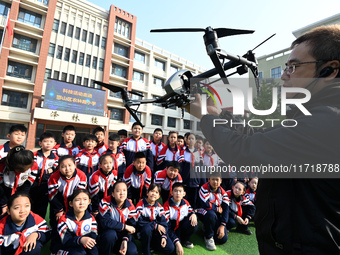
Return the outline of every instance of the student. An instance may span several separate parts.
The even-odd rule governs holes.
[[[26,255],[37,255],[41,254],[41,247],[50,239],[50,230],[45,220],[38,215],[31,212],[31,202],[27,193],[17,192],[8,199],[8,215],[0,221],[0,254],[5,255],[17,255],[21,254]]]
[[[99,170],[98,170],[92,174],[89,180],[89,190],[92,201],[92,214],[96,216],[99,211],[99,204],[102,199],[108,196],[112,193],[113,186],[117,180],[117,171],[113,168],[114,160],[111,154],[103,154],[99,159]]]
[[[38,167],[36,162],[34,162],[34,157],[31,151],[27,150],[22,146],[16,146],[11,149],[8,154],[6,158],[6,164],[0,166],[0,204],[2,211],[0,216],[4,216],[7,211],[7,201],[11,195],[21,191],[28,193],[36,178],[38,173]]]
[[[198,226],[197,218],[195,213],[188,201],[184,199],[185,193],[184,187],[183,183],[174,183],[172,191],[172,196],[164,205],[165,216],[166,216],[168,223],[168,233],[170,240],[175,244],[176,254],[184,254],[183,246],[187,248],[192,249],[194,246],[190,239],[191,235],[197,230]]]
[[[123,129],[122,129],[118,131],[118,133],[120,140],[120,145],[122,145],[122,143],[123,143],[125,139],[127,139],[128,134],[127,130]]]
[[[219,165],[220,160],[218,156],[214,151],[213,148],[207,139],[205,139],[203,144],[204,150],[203,154],[202,152],[203,165],[209,167],[215,167]],[[205,178],[209,176],[203,176],[206,174],[202,174],[201,179],[201,185],[205,184],[207,182],[207,178]]]
[[[170,131],[168,135],[168,142],[166,146],[164,146],[159,155],[157,159],[157,165],[155,169],[156,170],[162,170],[167,167],[170,161],[178,161],[179,159],[181,150],[180,149],[178,145],[177,147],[177,138],[178,132],[176,131]]]
[[[239,224],[236,229],[239,232],[247,235],[251,235],[252,233],[248,228],[249,221],[252,219],[255,213],[255,207],[253,203],[248,199],[244,195],[246,190],[244,182],[238,182],[233,186],[232,190],[226,192],[229,198],[229,219],[227,223],[227,229],[229,230],[235,226],[237,221]]]
[[[141,235],[142,249],[144,255],[151,255],[151,250],[150,246],[152,242],[152,244],[155,249],[163,254],[170,254],[174,251],[174,247],[173,243],[169,240],[167,232],[167,222],[165,217],[165,213],[163,208],[157,201],[159,198],[161,189],[159,185],[155,184],[151,184],[147,193],[146,197],[139,201],[136,207],[137,213],[137,230]]]
[[[205,149],[203,148],[204,141],[203,137],[202,137],[198,135],[196,135],[196,140],[195,147],[199,152],[202,157]]]
[[[58,252],[58,254],[68,254],[98,255],[98,249],[96,245],[96,239],[98,235],[97,228],[97,223],[94,217],[88,212],[87,208],[91,202],[88,191],[85,189],[76,189],[70,197],[68,197],[69,208],[66,214],[63,215],[59,220],[58,226],[58,230],[61,240],[62,247]]]
[[[0,164],[5,164],[4,158],[6,158],[8,153],[13,147],[21,145],[25,140],[27,132],[27,128],[23,125],[21,124],[18,124],[11,126],[8,135],[7,133],[7,138],[10,140],[0,146]]]
[[[177,140],[177,145],[179,146],[180,150],[186,149],[185,148],[184,136],[180,135],[178,135]]]
[[[131,200],[127,199],[127,186],[123,181],[119,181],[114,184],[112,195],[105,198],[100,202],[98,222],[101,226],[99,249],[99,254],[109,254],[113,251],[119,252],[121,254],[133,255],[138,254],[137,248],[132,234],[135,234],[136,218],[136,210]]]
[[[248,182],[248,188],[245,193],[245,197],[248,198],[255,206],[256,200],[256,193],[258,182],[258,177],[252,177]]]
[[[49,132],[44,132],[40,137],[39,144],[41,148],[40,150],[34,152],[34,159],[38,166],[38,173],[37,178],[32,187],[30,191],[30,194],[33,199],[32,202],[32,211],[36,213],[43,218],[45,218],[48,204],[48,180],[53,172],[55,172],[58,166],[58,161],[59,157],[56,155],[56,151],[53,149],[56,144],[54,134]]]
[[[161,195],[163,203],[165,203],[168,199],[171,194],[173,184],[177,182],[182,182],[182,178],[180,174],[179,175],[180,168],[180,164],[176,161],[171,161],[166,169],[159,171],[155,173],[154,183],[160,185],[161,187]]]
[[[81,170],[86,174],[87,178],[88,180],[92,174],[96,171],[98,170],[98,166],[99,160],[100,155],[98,153],[95,149],[97,142],[97,138],[95,135],[89,134],[84,137],[83,142],[84,149],[75,157],[75,161],[77,165],[77,168]]]
[[[210,176],[209,181],[200,188],[199,196],[198,209],[197,211],[199,219],[203,222],[204,226],[204,239],[206,246],[207,250],[216,250],[215,241],[219,244],[224,244],[228,240],[226,225],[228,221],[229,213],[229,199],[227,194],[224,189],[220,186],[222,182],[221,176],[217,173],[215,173]]]
[[[118,173],[118,180],[120,180],[122,179],[126,169],[126,161],[125,156],[119,147],[120,145],[120,139],[118,134],[111,134],[109,137],[108,144],[108,148],[106,152],[104,153],[109,154],[113,157],[114,161],[114,168]]]
[[[75,144],[74,140],[76,135],[76,131],[75,127],[71,125],[68,125],[64,127],[62,133],[63,140],[61,144],[56,145],[56,146],[53,148],[57,150],[57,155],[60,157],[64,155],[72,155],[75,157],[81,150],[81,148],[77,145]]]
[[[153,167],[153,162],[154,160],[149,142],[147,139],[141,137],[142,131],[143,133],[143,129],[136,121],[132,126],[132,134],[133,136],[124,140],[122,144],[122,152],[124,153],[126,160],[126,166],[127,166],[131,165],[134,158],[135,153],[139,152],[143,152],[145,154],[147,167],[148,166],[152,171]]]
[[[198,208],[197,207],[199,187],[201,181],[201,177],[203,176],[202,172],[194,170],[196,167],[200,167],[204,164],[202,158],[196,148],[194,147],[195,143],[195,135],[191,132],[187,137],[187,145],[186,149],[181,151],[181,155],[180,156],[179,161],[181,168],[181,174],[183,181],[183,183],[186,188],[186,198],[194,209]]]
[[[105,130],[101,127],[96,127],[93,131],[93,136],[94,134],[97,138],[97,144],[95,148],[96,151],[101,155],[107,151],[108,147],[104,142],[105,136]]]
[[[85,174],[80,170],[76,168],[75,162],[73,156],[69,155],[65,155],[59,158],[58,170],[50,176],[48,183],[48,187],[50,204],[50,225],[52,228],[51,240],[51,244],[50,249],[52,253],[56,253],[60,247],[60,239],[57,230],[57,224],[62,215],[68,210],[68,203],[67,198],[77,189],[85,189],[87,186],[87,179]]]
[[[126,182],[129,191],[128,196],[135,204],[144,196],[145,196],[148,189],[151,183],[151,176],[152,174],[150,168],[146,164],[146,158],[144,152],[137,152],[134,157],[133,163],[129,166],[127,168],[124,174],[123,181]]]
[[[150,142],[150,144],[154,159],[154,171],[156,171],[156,167],[157,159],[162,149],[165,145],[162,141],[161,142],[163,136],[163,132],[161,128],[156,128],[153,133],[153,138]]]

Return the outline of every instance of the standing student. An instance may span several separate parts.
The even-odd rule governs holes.
[[[120,140],[120,145],[122,145],[122,143],[123,143],[126,138],[127,140],[128,132],[128,131],[124,129],[122,129],[118,131],[118,133]]]
[[[27,129],[24,125],[20,124],[16,124],[16,125],[11,126],[8,135],[7,133],[7,138],[10,140],[0,146],[0,161],[6,157],[8,153],[13,147],[21,145],[25,140],[27,131]]]
[[[108,148],[106,152],[104,153],[109,154],[113,157],[114,161],[114,168],[118,173],[118,179],[120,180],[122,179],[126,169],[126,161],[124,153],[121,151],[120,146],[120,139],[118,134],[112,134],[109,136],[108,143]]]
[[[162,141],[163,134],[163,130],[160,128],[156,128],[153,133],[153,138],[150,142],[150,144],[154,159],[154,172],[157,170],[156,168],[157,160],[157,159],[161,151],[165,145]]]
[[[180,149],[178,145],[177,147],[177,140],[178,132],[176,131],[169,131],[168,138],[168,142],[166,146],[164,146],[159,155],[157,159],[157,165],[155,169],[156,170],[162,170],[166,168],[171,161],[178,161],[179,159],[181,150]]]
[[[95,148],[96,151],[101,155],[106,152],[108,148],[107,143],[106,145],[104,141],[105,137],[105,130],[101,127],[96,127],[93,131],[93,136],[94,134],[97,138],[97,144]]]
[[[186,149],[185,148],[184,136],[180,135],[178,135],[177,142],[178,147],[179,145],[180,150]]]
[[[62,142],[54,147],[57,151],[57,155],[60,157],[64,155],[72,155],[75,157],[81,150],[81,149],[74,141],[76,135],[76,131],[75,127],[71,125],[68,125],[64,127],[62,133],[62,138],[63,138]]]

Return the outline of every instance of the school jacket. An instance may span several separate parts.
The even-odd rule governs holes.
[[[206,183],[200,187],[199,196],[198,208],[197,213],[202,214],[203,216],[208,212],[206,211],[212,210],[217,213],[218,213],[219,208],[220,208],[224,209],[221,215],[221,224],[225,226],[226,226],[227,223],[229,219],[229,198],[227,194],[223,188],[219,186],[216,192],[212,190],[209,183]]]
[[[98,235],[97,227],[97,223],[94,217],[86,210],[85,214],[81,220],[77,221],[72,207],[59,219],[58,226],[58,232],[61,239],[62,245],[62,250],[66,250],[70,248],[82,246],[80,242],[80,238],[84,236],[89,237],[96,239]]]
[[[236,219],[237,216],[244,218],[244,217],[249,219],[250,220],[254,217],[255,211],[255,207],[254,205],[249,199],[242,195],[240,197],[236,198],[231,190],[230,190],[226,192],[228,196],[229,200],[229,215],[232,219]]]
[[[125,225],[136,226],[137,215],[136,210],[131,200],[126,199],[121,209],[119,209],[116,202],[114,198],[110,195],[102,199],[99,206],[99,222],[103,230],[104,231],[110,229],[115,230],[119,232],[123,232],[123,240],[131,241],[131,236],[125,229]]]
[[[173,149],[170,149],[168,145],[165,145],[160,152],[157,159],[157,165],[156,170],[160,170],[166,168],[169,162],[172,161],[178,161],[180,157],[181,150],[180,150],[179,146],[175,145],[177,146]]]
[[[190,187],[199,187],[200,181],[200,179],[205,177],[205,174],[200,171],[203,164],[203,162],[202,158],[196,148],[195,148],[194,152],[191,152],[187,146],[186,149],[181,151],[180,156],[178,162],[180,163],[181,169],[181,173],[180,171],[183,181],[184,185]]]
[[[117,148],[117,153],[114,154],[112,151],[113,150],[107,149],[108,150],[104,153],[106,154],[110,154],[114,159],[114,169],[117,170],[118,174],[118,179],[122,179],[126,169],[126,161],[124,153],[122,152],[120,148]]]
[[[1,246],[5,247],[12,246],[14,250],[16,249],[15,255],[20,255],[23,251],[23,244],[25,243],[26,239],[31,233],[36,232],[38,233],[38,240],[42,243],[46,242],[50,239],[51,231],[46,222],[43,218],[36,214],[32,212],[30,212],[20,232],[17,231],[16,226],[9,215],[5,216],[0,222],[0,255],[1,253]]]
[[[72,146],[73,147],[69,148],[67,147],[63,141],[61,144],[57,144],[53,149],[57,150],[57,155],[60,157],[64,155],[72,155],[73,157],[77,157],[76,156],[81,150],[80,146],[76,145],[73,141]]]
[[[104,173],[101,168],[100,169],[93,173],[90,178],[89,183],[89,191],[91,198],[92,207],[92,211],[95,212],[99,210],[99,204],[102,198],[107,197],[107,196],[111,194],[113,190],[113,186],[117,180],[117,171],[113,170],[107,174]]]
[[[75,159],[76,164],[78,169],[79,169],[85,173],[88,179],[94,172],[98,170],[99,166],[99,158],[100,156],[96,150],[95,150],[91,153],[90,153],[84,149],[80,152],[79,152]]]
[[[63,210],[67,212],[68,206],[67,198],[72,195],[75,189],[86,189],[87,185],[87,179],[85,174],[79,169],[75,169],[72,178],[67,178],[61,174],[59,170],[52,174],[48,182],[48,194],[51,205],[51,209],[52,209],[54,214],[55,214]]]
[[[56,149],[51,151],[49,156],[45,157],[41,149],[39,150],[34,152],[34,159],[38,166],[38,176],[36,180],[36,184],[40,186],[42,184],[40,183],[45,183],[47,185],[48,180],[52,174],[53,173],[48,173],[48,169],[50,168],[55,172],[58,166],[58,161],[59,157],[56,153]]]
[[[169,191],[170,194],[172,190],[172,185],[177,182],[182,182],[182,178],[180,174],[178,172],[178,175],[173,179],[172,180],[168,178],[166,171],[166,169],[160,171],[157,171],[155,174],[154,183],[160,185],[162,189]]]
[[[97,145],[95,148],[95,149],[98,153],[100,155],[104,154],[108,149],[108,145],[103,142],[102,143]]]
[[[10,151],[9,142],[8,140],[7,142],[0,146],[0,160],[6,158],[9,151]]]
[[[253,203],[255,204],[256,200],[256,191],[254,191],[250,188],[249,187],[246,191],[245,196],[247,198]]]
[[[136,170],[136,168],[131,164],[126,170],[124,174],[123,181],[126,182],[128,188],[132,187],[133,188],[137,189],[141,188],[141,192],[145,187],[147,191],[151,183],[151,172],[150,168],[146,165],[144,170],[140,172]]]
[[[154,171],[153,169],[154,173],[158,168],[157,167],[157,163],[158,155],[159,157],[161,151],[165,146],[166,145],[162,142],[161,142],[157,144],[153,141],[151,140],[149,141],[151,149],[154,159]]]

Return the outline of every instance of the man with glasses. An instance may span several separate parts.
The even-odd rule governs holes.
[[[303,88],[309,90],[311,98],[304,106],[312,115],[305,115],[296,107],[287,113],[287,118],[297,120],[298,126],[287,128],[280,125],[257,132],[249,127],[238,129],[225,125],[217,125],[213,127],[214,119],[226,119],[230,121],[234,116],[226,111],[222,111],[209,102],[207,109],[210,114],[202,116],[199,96],[188,108],[191,114],[201,119],[201,127],[202,131],[223,161],[235,165],[275,165],[296,166],[308,164],[314,166],[325,164],[324,170],[331,171],[330,166],[334,167],[332,179],[321,178],[315,179],[313,173],[303,175],[304,179],[292,178],[285,178],[267,179],[260,179],[257,192],[256,213],[255,217],[256,231],[260,253],[272,255],[279,254],[340,254],[340,173],[339,169],[340,159],[340,80],[340,25],[318,27],[296,39],[292,44],[292,51],[289,57],[282,75],[283,87],[292,88]],[[304,93],[289,92],[286,98],[301,98],[306,97]]]

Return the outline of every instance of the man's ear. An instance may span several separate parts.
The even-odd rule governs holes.
[[[11,135],[9,133],[8,135],[7,133],[7,137],[9,140]]]

